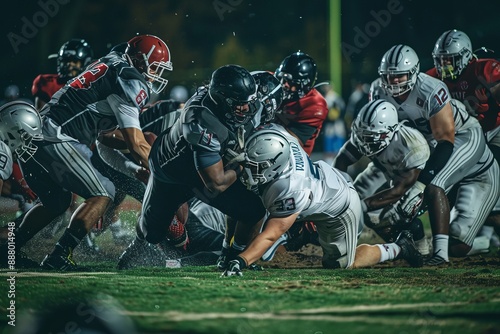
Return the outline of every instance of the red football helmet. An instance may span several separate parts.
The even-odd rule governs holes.
[[[125,53],[129,58],[134,67],[144,75],[152,91],[158,94],[164,89],[168,82],[166,78],[168,72],[173,70],[169,48],[160,38],[152,35],[140,35],[131,39],[128,43]]]

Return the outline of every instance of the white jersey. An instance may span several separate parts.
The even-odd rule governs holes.
[[[455,121],[455,132],[457,133],[471,127],[480,126],[478,122],[474,122],[472,117],[470,117],[465,106],[459,100],[450,99],[450,95],[447,87],[442,81],[434,78],[424,73],[419,73],[415,84],[408,97],[404,102],[400,102],[396,99],[382,87],[380,78],[373,82],[370,89],[370,94],[371,100],[383,99],[391,103],[396,107],[400,121],[407,120],[410,126],[417,129],[423,134],[430,145],[434,147],[436,143],[433,137],[429,119],[437,113],[450,101],[453,110],[453,114]]]
[[[430,155],[430,151],[429,146],[423,135],[417,130],[406,126],[402,124],[387,147],[379,153],[372,157],[377,162],[377,166],[382,167],[382,169],[386,174],[389,180],[391,180],[398,174],[403,171],[407,171],[413,169],[423,169]]]
[[[265,186],[261,193],[262,200],[271,217],[284,217],[300,212],[297,220],[315,220],[315,216],[320,219],[326,214],[331,217],[335,217],[344,212],[349,205],[350,199],[349,185],[343,174],[323,161],[312,162],[295,137],[291,136],[283,127],[273,124],[270,128],[281,132],[288,140],[290,144],[290,170]]]
[[[12,154],[10,148],[2,141],[0,141],[0,179],[5,180],[6,180],[11,176],[13,169],[13,163]]]

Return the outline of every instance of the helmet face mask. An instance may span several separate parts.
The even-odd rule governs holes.
[[[290,170],[290,145],[287,139],[277,131],[269,129],[263,129],[254,133],[248,140],[245,145],[245,153],[244,172],[241,178],[243,183],[249,188],[258,185],[269,183]]]
[[[28,103],[20,101],[16,101],[6,104],[0,108],[0,138],[11,150],[15,157],[24,162],[28,160],[34,155],[37,150],[37,146],[32,142],[35,140],[42,140],[42,122],[40,116],[33,106]]]
[[[351,139],[353,143],[361,153],[369,157],[381,152],[389,145],[394,135],[399,129],[400,126],[396,109],[392,104],[384,100],[377,100],[369,102],[360,111],[352,126]]]
[[[412,90],[416,82],[420,69],[419,58],[413,49],[405,45],[396,45],[384,54],[379,69],[379,73],[382,83],[380,85],[394,97],[400,96]],[[395,78],[401,78],[406,75],[407,77],[405,81],[396,83],[392,80]]]
[[[283,89],[283,99],[295,101],[306,95],[314,86],[317,76],[317,66],[314,60],[308,55],[302,52],[297,52],[290,55],[284,59],[276,71],[275,76],[279,79]]]
[[[463,32],[456,30],[450,30],[441,35],[436,42],[432,54],[435,66],[439,76],[443,79],[451,79],[453,80],[457,78],[467,66],[473,56],[472,46],[469,37]]]
[[[256,71],[251,73],[255,80],[257,85],[257,94],[259,99],[262,104],[264,109],[264,113],[261,122],[266,123],[271,122],[275,117],[276,112],[280,107],[282,103],[283,99],[283,90],[279,80],[275,76],[269,72],[265,71]]]
[[[261,105],[257,97],[257,87],[251,74],[245,69],[238,65],[225,65],[213,72],[208,90],[210,98],[218,107],[215,111],[221,121],[222,121],[233,130],[248,123],[257,113],[260,109]]]
[[[49,58],[53,58],[57,57],[57,71],[59,76],[66,79],[72,78],[83,72],[88,65],[92,62],[93,56],[93,51],[87,42],[83,39],[72,39],[63,44],[57,54],[48,56]]]
[[[128,43],[125,53],[131,63],[145,78],[148,85],[152,92],[159,94],[165,88],[168,83],[168,79],[167,79],[169,72],[173,70],[173,66],[171,60],[170,51],[167,45],[158,37],[151,35],[140,35],[131,39]]]

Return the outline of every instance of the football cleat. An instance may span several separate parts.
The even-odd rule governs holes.
[[[174,215],[174,217],[170,224],[168,229],[167,238],[173,243],[175,247],[185,251],[187,250],[189,244],[189,240],[188,236],[187,231],[184,224],[178,219],[177,215]]]
[[[410,231],[404,229],[400,234],[395,242],[401,248],[401,252],[399,254],[395,259],[404,259],[413,267],[421,267],[423,264],[423,257],[417,249],[413,240],[413,237]]]
[[[74,271],[79,269],[77,265],[72,258],[72,252],[70,248],[61,252],[54,252],[45,256],[40,265],[42,269],[54,270],[65,271]]]
[[[433,255],[433,256],[425,260],[424,264],[427,266],[433,266],[448,265],[449,263],[449,261],[442,257],[436,254]]]
[[[142,239],[135,238],[132,242],[127,248],[121,255],[118,262],[117,269],[122,270],[126,269],[130,269],[138,267],[165,267],[166,258],[163,252],[155,245],[148,243],[146,240]]]

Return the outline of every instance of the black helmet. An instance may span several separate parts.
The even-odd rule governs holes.
[[[218,107],[215,112],[219,118],[233,129],[238,126],[244,125],[254,117],[257,112],[260,105],[258,102],[256,92],[257,88],[253,76],[245,69],[238,65],[225,65],[214,71],[209,86],[209,93],[210,97]]]
[[[280,107],[283,100],[283,90],[279,80],[270,72],[266,71],[255,71],[251,73],[257,85],[257,92],[258,98],[263,105],[264,106],[264,110],[261,121],[265,123],[271,122],[274,118],[277,111]]]
[[[314,60],[308,55],[299,51],[288,56],[282,61],[275,73],[275,76],[282,82],[280,83],[286,82],[291,86],[295,86],[297,90],[293,92],[287,89],[284,85],[284,100],[298,100],[308,93],[313,87],[317,77],[317,66]]]
[[[83,39],[71,39],[62,45],[58,53],[49,56],[49,58],[57,58],[57,73],[63,78],[68,79],[74,76],[71,73],[72,71],[77,70],[79,75],[91,62],[93,58],[93,52],[91,48],[87,42]],[[67,63],[71,61],[81,61],[81,66],[78,68],[73,67]]]

